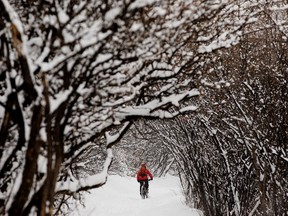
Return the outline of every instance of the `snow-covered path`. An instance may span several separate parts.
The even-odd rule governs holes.
[[[134,178],[115,176],[109,176],[107,183],[102,187],[97,189],[91,190],[91,193],[86,196],[85,202],[86,208],[79,206],[77,211],[73,211],[73,216],[127,216],[201,216],[196,209],[192,209],[184,205],[184,198],[181,191],[178,178],[170,176],[159,178],[154,178],[154,180],[150,182],[150,198],[144,200],[140,198],[139,191],[139,184]]]

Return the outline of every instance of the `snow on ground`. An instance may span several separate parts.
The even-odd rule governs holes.
[[[181,190],[179,181],[177,177],[169,176],[158,178],[154,178],[154,180],[149,182],[150,185],[149,190],[150,198],[144,200],[140,198],[139,189],[139,184],[135,178],[127,177],[122,177],[113,175],[108,177],[107,183],[101,188],[90,190],[91,193],[86,195],[84,203],[86,207],[78,206],[78,210],[73,212],[71,216],[148,216],[202,216],[198,210],[190,208],[184,204],[184,198]]]

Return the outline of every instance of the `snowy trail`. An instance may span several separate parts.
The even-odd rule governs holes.
[[[154,180],[150,182],[150,198],[144,200],[140,198],[139,191],[139,183],[134,178],[115,176],[109,176],[107,183],[102,187],[97,189],[91,190],[91,193],[86,195],[85,204],[86,208],[79,206],[77,211],[73,212],[72,216],[148,216],[201,216],[196,209],[191,209],[184,204],[184,198],[181,191],[178,178],[170,176],[162,178],[154,178]]]

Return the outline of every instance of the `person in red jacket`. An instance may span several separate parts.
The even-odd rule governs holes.
[[[141,187],[144,181],[145,182],[146,182],[147,193],[149,190],[149,186],[148,182],[149,178],[150,178],[150,180],[153,180],[153,177],[149,170],[146,168],[146,164],[144,163],[143,163],[137,174],[137,180],[140,184],[140,190],[141,192]],[[148,179],[148,175],[149,177]]]

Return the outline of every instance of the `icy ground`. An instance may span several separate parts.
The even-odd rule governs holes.
[[[156,178],[152,181],[150,181],[150,198],[144,200],[140,198],[139,191],[139,184],[134,178],[115,176],[109,176],[106,185],[100,188],[92,190],[90,194],[87,194],[84,202],[86,207],[80,206],[77,207],[78,211],[73,211],[72,216],[148,216],[201,216],[200,212],[195,209],[191,209],[184,204],[184,198],[181,192],[180,184],[178,178],[171,176]]]

